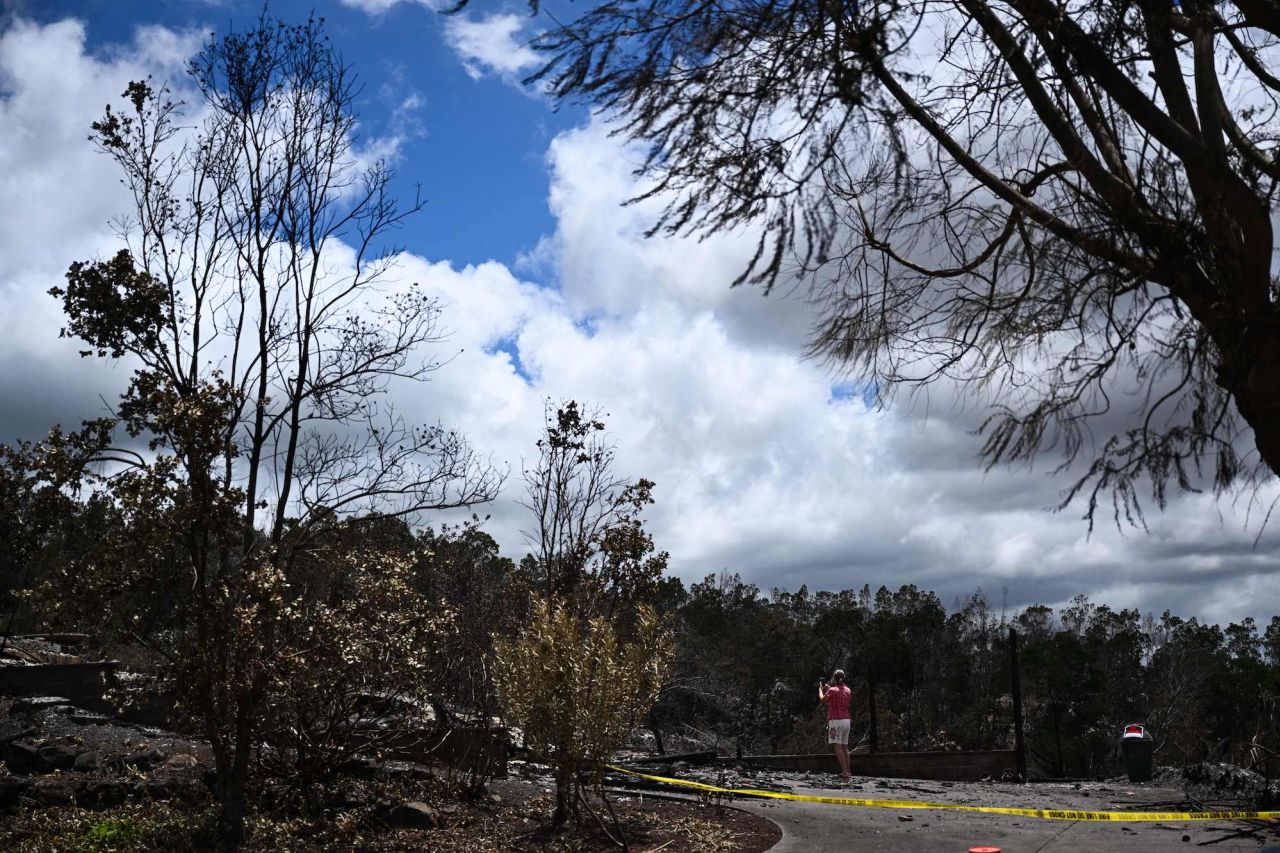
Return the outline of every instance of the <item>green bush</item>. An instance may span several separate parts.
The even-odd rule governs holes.
[[[108,818],[97,823],[90,825],[85,832],[83,838],[93,849],[108,849],[120,845],[129,845],[139,843],[147,834],[143,827],[131,819],[125,818]]]

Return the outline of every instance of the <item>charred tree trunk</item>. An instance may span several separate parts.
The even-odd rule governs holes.
[[[569,819],[571,812],[572,799],[574,792],[573,781],[575,774],[564,767],[559,767],[556,772],[556,803],[552,818],[552,825],[558,827],[563,826]]]
[[[1261,458],[1272,472],[1280,473],[1280,321],[1270,318],[1258,320],[1256,327],[1249,327],[1232,348],[1234,357],[1225,359],[1218,371],[1218,384],[1232,394],[1238,411],[1253,430],[1255,445]]]
[[[233,779],[223,788],[218,827],[221,840],[235,847],[244,841],[247,798],[246,786],[244,780],[237,781]]]
[[[665,755],[666,753],[660,730],[653,707],[651,707],[647,715],[647,725],[654,736],[656,751],[659,755]]]
[[[248,793],[248,783],[253,726],[251,717],[252,695],[241,695],[233,741],[233,750],[229,769],[222,787],[219,822],[219,830],[223,840],[234,845],[244,841]]]

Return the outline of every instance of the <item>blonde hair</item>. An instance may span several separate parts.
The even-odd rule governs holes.
[[[833,678],[836,682],[841,683],[845,680],[845,672],[841,669],[836,669],[833,674]]]

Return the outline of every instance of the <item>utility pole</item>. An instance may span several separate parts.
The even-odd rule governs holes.
[[[1016,771],[1020,781],[1027,782],[1026,751],[1024,737],[1024,728],[1022,698],[1018,657],[1018,636],[1016,630],[1010,626],[1009,633],[1012,702],[1014,719],[1014,729],[1016,764]]]

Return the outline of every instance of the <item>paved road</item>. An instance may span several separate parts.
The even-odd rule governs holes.
[[[974,845],[998,846],[1004,853],[1060,853],[1073,852],[1162,853],[1180,850],[1239,851],[1280,853],[1280,826],[1259,831],[1249,824],[1200,822],[1123,824],[1090,822],[1069,823],[1028,818],[945,811],[903,811],[783,801],[739,800],[734,805],[768,817],[783,827],[784,838],[770,853],[824,853],[828,851],[848,851],[965,853]],[[1052,793],[1053,805],[1043,805],[1043,791],[1030,796],[1035,806],[1104,810],[1122,804],[1134,808],[1144,803],[1166,803],[1180,792],[1147,789],[1134,792],[1115,791],[1116,799],[1108,801],[1094,794],[1065,791]],[[989,792],[994,805],[1013,805],[1019,786],[1002,786]],[[830,789],[796,788],[795,793],[833,794]],[[851,792],[850,796],[874,796]],[[1159,810],[1173,809],[1165,804]]]
[[[1209,850],[1257,853],[1264,849],[1280,853],[1280,835],[1271,834],[1275,847],[1260,848],[1258,835],[1237,835],[1245,825],[1205,823],[1124,825],[1096,823],[1067,823],[1004,816],[941,812],[901,812],[805,803],[738,801],[734,805],[769,817],[781,826],[785,837],[769,853],[824,853],[828,851],[874,851],[881,853],[928,851],[964,853],[975,845],[997,846],[1005,853],[1051,853],[1082,852],[1151,853],[1198,849],[1204,844]],[[910,822],[899,818],[910,815]]]

